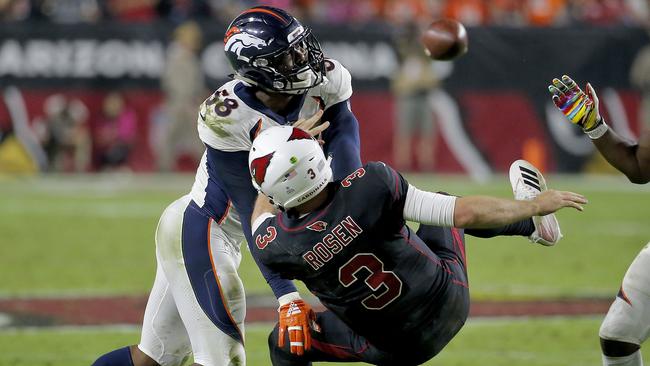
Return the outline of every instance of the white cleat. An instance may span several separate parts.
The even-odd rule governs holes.
[[[523,160],[517,160],[511,164],[509,171],[509,177],[513,192],[516,200],[532,200],[542,192],[547,190],[545,179],[539,170],[527,161]],[[562,237],[559,224],[554,214],[550,214],[543,216],[536,216],[532,217],[535,230],[529,237],[531,242],[547,246],[554,246]]]

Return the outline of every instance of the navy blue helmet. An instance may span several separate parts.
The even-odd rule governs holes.
[[[235,18],[229,26],[224,38],[224,50],[228,60],[235,71],[235,77],[257,86],[266,91],[278,93],[301,94],[323,82],[325,73],[324,57],[319,43],[309,28],[305,27],[295,18],[283,10],[267,6],[259,6],[248,9]]]

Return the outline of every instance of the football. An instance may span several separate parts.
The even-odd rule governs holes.
[[[468,49],[468,39],[466,29],[460,22],[450,19],[442,19],[432,22],[421,34],[420,41],[424,47],[426,54],[434,60],[441,60],[445,61],[454,59],[459,57],[466,53]]]

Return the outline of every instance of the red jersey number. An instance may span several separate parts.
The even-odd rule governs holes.
[[[277,230],[272,226],[270,226],[266,228],[267,233],[263,236],[259,234],[256,237],[255,242],[257,247],[262,250],[263,249],[271,242],[276,238],[277,234]]]
[[[402,285],[402,281],[391,271],[384,271],[384,263],[372,253],[360,253],[356,255],[339,269],[339,280],[343,286],[348,287],[359,280],[364,280],[365,284],[373,290],[373,294],[366,297],[361,301],[364,307],[371,310],[380,310],[389,304],[401,295]],[[367,270],[371,274],[364,276],[358,272],[363,269]]]
[[[359,168],[344,179],[340,182],[343,187],[350,187],[352,179],[353,180],[354,179],[363,177],[365,174],[365,169],[363,168]]]

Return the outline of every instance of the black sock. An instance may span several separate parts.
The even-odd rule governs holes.
[[[476,237],[485,238],[489,238],[497,236],[529,236],[535,231],[534,225],[532,219],[527,219],[515,223],[496,228],[486,229],[466,229],[465,234],[471,235]]]
[[[96,360],[91,366],[133,366],[133,363],[129,346],[122,348],[118,349],[103,355]]]

